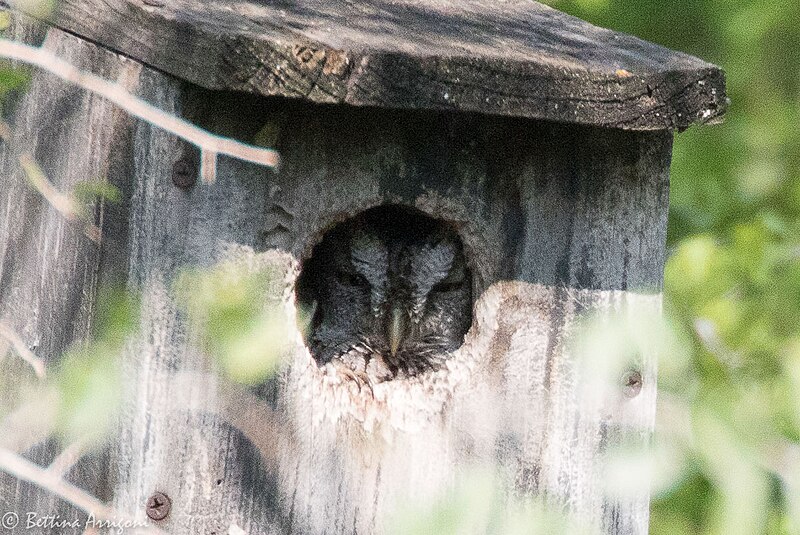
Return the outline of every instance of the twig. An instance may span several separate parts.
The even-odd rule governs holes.
[[[177,136],[200,148],[204,167],[203,179],[207,182],[213,182],[215,175],[216,154],[223,154],[269,167],[275,167],[280,163],[277,151],[245,144],[235,140],[210,133],[185,120],[165,112],[130,93],[121,86],[90,73],[84,72],[45,49],[34,47],[6,39],[0,39],[0,56],[39,67],[65,80],[104,97],[129,113]]]
[[[125,516],[97,499],[93,496],[63,480],[60,476],[53,474],[9,450],[0,449],[0,469],[16,478],[34,484],[66,501],[94,517],[97,521],[113,523],[125,523],[131,528],[144,527],[143,522],[136,521]],[[164,532],[154,527],[147,527],[147,533],[164,534]]]
[[[0,422],[0,447],[19,452],[27,451],[34,446],[45,440],[53,433],[55,421],[57,417],[58,391],[50,385],[42,381],[37,387]]]
[[[43,171],[30,154],[24,153],[19,156],[19,162],[30,184],[35,189],[45,197],[50,204],[68,220],[74,220],[78,218],[79,209],[77,204],[71,196],[61,193],[47,178]]]
[[[48,466],[46,471],[54,476],[63,477],[66,472],[69,471],[86,452],[87,448],[86,442],[79,440],[67,446]]]
[[[19,155],[19,162],[29,182],[47,201],[53,208],[69,221],[80,221],[83,225],[84,234],[93,242],[100,243],[102,233],[100,228],[91,222],[73,196],[61,193],[48,179],[39,165],[29,153]]]
[[[698,317],[693,320],[693,325],[695,333],[702,344],[707,351],[715,356],[724,364],[733,369],[740,368],[743,364],[741,355],[728,347],[722,339],[715,323],[705,318]]]
[[[38,378],[43,379],[46,374],[46,369],[44,361],[39,358],[30,350],[19,336],[9,327],[4,322],[0,322],[0,335],[10,342],[15,352],[34,369]]]
[[[94,513],[96,517],[104,519],[115,519],[115,511],[84,491],[64,481],[60,476],[52,474],[11,451],[4,449],[0,449],[0,470],[5,472],[17,478],[34,484],[56,495],[88,513]]]

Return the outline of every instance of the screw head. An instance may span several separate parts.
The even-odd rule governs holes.
[[[161,492],[156,492],[148,498],[146,506],[146,513],[149,518],[156,521],[163,520],[169,515],[171,508],[171,500],[167,495]]]
[[[637,370],[630,370],[623,374],[622,381],[623,393],[626,397],[631,398],[636,397],[641,391],[643,384],[643,379],[641,373]]]
[[[190,158],[186,157],[182,157],[174,163],[172,171],[172,180],[174,185],[182,189],[189,189],[196,183],[197,171],[196,166]]]

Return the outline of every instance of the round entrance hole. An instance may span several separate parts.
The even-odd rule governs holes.
[[[298,308],[311,316],[305,333],[306,343],[319,366],[331,365],[347,376],[370,383],[411,376],[441,368],[451,353],[461,345],[472,320],[472,279],[461,239],[452,225],[411,208],[389,205],[370,209],[330,229],[303,264],[297,287]]]

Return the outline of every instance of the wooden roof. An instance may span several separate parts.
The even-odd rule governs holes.
[[[298,98],[314,102],[408,109],[459,110],[637,130],[681,129],[722,116],[726,107],[724,75],[720,68],[693,57],[623,34],[596,27],[581,20],[529,0],[60,0],[53,24],[202,87]]]

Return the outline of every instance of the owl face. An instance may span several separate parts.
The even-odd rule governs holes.
[[[322,241],[305,267],[298,290],[299,300],[309,306],[315,302],[315,312],[309,337],[310,349],[319,363],[324,364],[338,359],[357,372],[366,373],[372,381],[438,368],[452,351],[459,347],[471,323],[471,279],[460,240],[454,231],[442,223],[400,207],[380,207],[366,212],[334,229]]]

